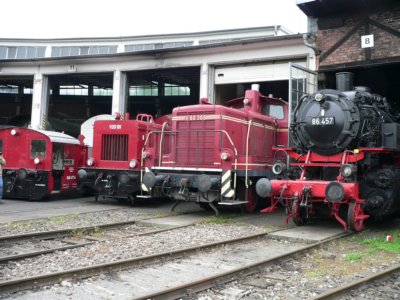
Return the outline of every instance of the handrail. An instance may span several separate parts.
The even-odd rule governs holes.
[[[253,120],[249,120],[247,133],[246,142],[246,153],[245,176],[245,184],[246,188],[249,188],[248,181],[248,160],[249,144],[249,140],[250,134],[251,124]]]
[[[162,146],[163,138],[164,130],[167,124],[167,122],[164,122],[162,126],[160,141],[159,148],[159,166],[161,166],[162,154]]]

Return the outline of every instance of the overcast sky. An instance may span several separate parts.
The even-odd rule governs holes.
[[[225,0],[203,0],[199,1],[171,0],[153,0],[147,1],[121,0],[14,0],[12,1],[3,1],[1,8],[2,13],[0,19],[0,38],[58,38],[81,37],[105,37],[130,36],[206,31],[276,25],[281,25],[296,33],[306,32],[306,16],[296,7],[296,0],[247,0],[243,1]]]

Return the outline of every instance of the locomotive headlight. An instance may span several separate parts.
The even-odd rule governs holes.
[[[231,158],[230,157],[229,153],[224,151],[225,152],[222,152],[220,157],[221,157],[222,160],[227,161]]]
[[[91,167],[92,166],[94,166],[95,162],[94,158],[89,158],[87,161],[87,165]]]
[[[347,178],[351,176],[356,173],[356,167],[354,165],[350,164],[344,164],[346,165],[342,165],[340,169],[340,173],[343,177]]]
[[[133,169],[137,166],[137,160],[133,159],[131,161],[130,159],[129,166],[132,170]]]
[[[39,157],[35,157],[37,158],[34,158],[34,164],[36,165],[40,164],[41,161]]]
[[[17,134],[17,130],[16,129],[12,129],[11,132],[11,133],[12,136],[16,136]]]
[[[325,98],[323,94],[319,93],[316,93],[314,97],[315,101],[320,102]]]
[[[275,175],[279,175],[285,172],[287,168],[285,164],[281,162],[278,162],[273,165],[272,170]]]

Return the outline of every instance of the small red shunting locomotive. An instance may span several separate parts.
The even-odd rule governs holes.
[[[119,200],[129,200],[133,202],[140,192],[140,178],[142,149],[148,133],[154,130],[161,130],[167,126],[167,118],[161,118],[154,120],[152,116],[145,114],[138,114],[135,120],[130,120],[128,113],[123,120],[120,115],[116,114],[115,120],[95,120],[93,130],[93,143],[92,154],[88,159],[85,167],[82,167],[78,172],[80,190],[85,191],[94,191],[97,200],[99,196],[113,198]],[[156,141],[148,141],[152,144]]]
[[[57,132],[14,127],[4,127],[0,129],[0,151],[2,151],[7,162],[3,169],[3,180],[4,184],[3,195],[6,198],[10,198],[34,200],[40,200],[52,194],[71,192],[76,191],[78,183],[77,176],[78,168],[82,166],[85,160],[87,152],[87,147],[83,145],[83,141],[62,133]]]

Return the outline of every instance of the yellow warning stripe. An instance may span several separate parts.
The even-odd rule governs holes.
[[[231,171],[226,171],[222,176],[222,180],[221,181],[223,182],[228,179],[231,175]]]

